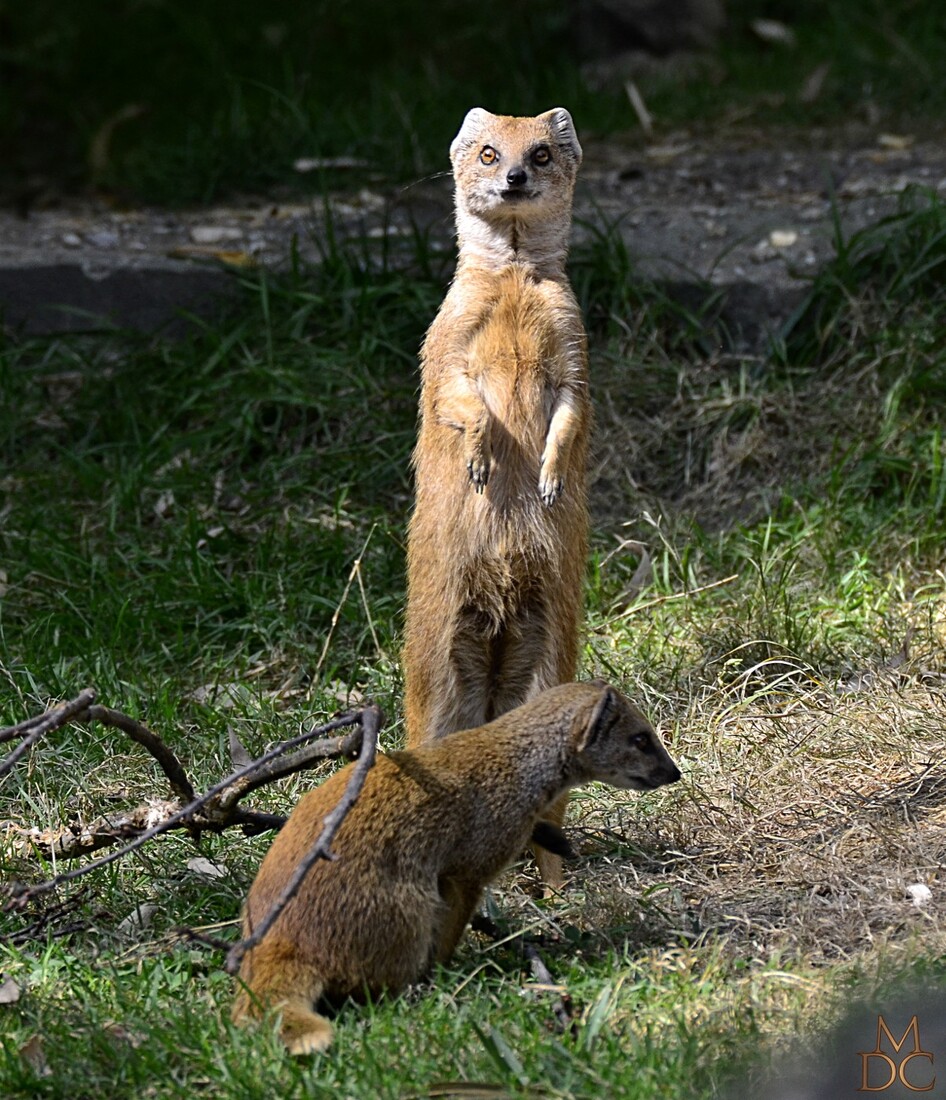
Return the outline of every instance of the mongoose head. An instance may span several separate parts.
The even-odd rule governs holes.
[[[535,117],[500,116],[477,107],[469,111],[450,148],[450,154],[456,180],[458,218],[469,215],[500,223],[514,219],[526,223],[562,218],[566,231],[570,215],[573,189],[582,154],[570,113],[563,108],[555,108]]]
[[[647,790],[678,781],[681,776],[678,768],[658,738],[649,721],[635,706],[616,690],[602,681],[593,681],[601,691],[597,698],[576,713],[572,736],[577,765],[585,774],[585,778],[601,781],[616,787]]]

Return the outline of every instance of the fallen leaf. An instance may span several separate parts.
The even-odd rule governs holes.
[[[772,230],[769,235],[768,241],[775,249],[782,249],[790,247],[796,243],[798,239],[798,235],[796,231],[792,230]]]
[[[14,1004],[19,1000],[22,992],[20,986],[10,977],[6,977],[0,973],[0,1005]]]
[[[932,900],[933,896],[929,887],[921,883],[915,883],[905,887],[905,892],[910,898],[914,906],[918,907],[922,907],[929,904]]]
[[[799,93],[799,101],[804,104],[812,104],[817,101],[820,96],[831,67],[831,62],[824,62],[816,67],[805,79]]]
[[[235,770],[239,770],[248,766],[252,763],[254,759],[242,743],[233,727],[228,727],[228,742],[232,765]]]
[[[245,702],[251,696],[247,686],[238,681],[227,683],[212,683],[199,686],[185,696],[189,700],[206,705],[213,705],[219,708],[231,708]]]
[[[645,154],[647,158],[661,163],[665,163],[674,159],[686,153],[691,149],[691,145],[687,143],[680,143],[678,144],[669,144],[648,146],[645,150]]]
[[[173,511],[175,503],[175,497],[172,490],[164,490],[160,494],[154,506],[154,514],[159,518],[163,519]]]
[[[117,931],[124,935],[136,934],[140,931],[149,927],[154,915],[159,909],[158,905],[151,903],[144,903],[135,907],[117,926]]]
[[[636,84],[631,80],[626,80],[625,85],[625,92],[643,131],[649,137],[653,131],[653,119]]]
[[[753,33],[762,40],[768,43],[788,47],[794,47],[797,42],[796,34],[789,26],[777,20],[759,18],[751,21],[750,26]]]
[[[337,679],[330,682],[327,686],[328,693],[340,704],[345,707],[358,707],[363,705],[364,701],[364,696],[358,689],[350,687],[343,682]]]
[[[45,1054],[42,1037],[38,1034],[33,1036],[18,1049],[21,1057],[30,1067],[35,1075],[39,1077],[47,1077],[53,1075],[48,1063]]]
[[[228,266],[241,268],[257,266],[257,261],[252,255],[242,250],[219,249],[211,246],[196,245],[180,246],[166,252],[169,258],[180,259],[213,260]]]
[[[349,156],[337,156],[335,157],[299,157],[293,163],[293,167],[296,172],[303,173],[326,169],[345,169],[364,168],[369,166],[369,161]]]
[[[214,225],[206,225],[202,226],[193,226],[190,230],[191,239],[198,245],[213,245],[228,241],[234,241],[243,239],[243,232],[240,228]]]
[[[794,46],[798,40],[795,36],[795,32],[788,26],[776,19],[753,19],[749,25],[753,33],[764,42],[769,42],[776,46]]]
[[[204,857],[195,857],[187,861],[186,867],[190,870],[205,877],[216,878],[226,877],[227,873],[227,869],[219,865]]]
[[[141,1034],[129,1030],[123,1025],[113,1021],[107,1021],[102,1026],[102,1031],[114,1039],[126,1043],[134,1049],[136,1049],[142,1045],[144,1038]]]

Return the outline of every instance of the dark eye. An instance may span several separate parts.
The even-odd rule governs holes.
[[[548,146],[543,145],[536,148],[532,155],[532,160],[535,165],[540,166],[547,165],[552,159],[550,150]]]
[[[631,736],[631,744],[637,749],[643,752],[650,752],[652,747],[651,740],[648,734],[644,733],[639,733]]]
[[[482,150],[479,157],[480,161],[485,165],[493,165],[499,158],[499,154],[493,147],[485,146]]]

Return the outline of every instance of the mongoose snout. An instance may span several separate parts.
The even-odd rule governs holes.
[[[450,957],[488,883],[521,852],[535,831],[564,850],[568,843],[555,827],[545,828],[540,818],[570,788],[594,779],[622,787],[653,787],[676,780],[680,774],[643,714],[613,687],[599,681],[554,687],[484,726],[459,732],[408,751],[379,755],[357,800],[340,827],[333,845],[337,859],[317,863],[261,943],[244,956],[233,1014],[237,1021],[274,1007],[282,1012],[281,1035],[291,1053],[306,1054],[324,1050],[332,1040],[332,1024],[315,1010],[318,1003],[398,992]],[[353,765],[348,765],[302,798],[269,849],[253,884],[243,913],[246,936],[266,915],[345,790]]]
[[[681,777],[680,771],[658,737],[649,721],[635,705],[602,681],[592,681],[605,689],[593,720],[594,727],[598,729],[601,743],[594,756],[595,774],[591,777],[622,789],[650,790],[678,781]],[[590,741],[585,751],[591,753],[594,744]]]

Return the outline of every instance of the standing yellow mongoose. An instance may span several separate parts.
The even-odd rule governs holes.
[[[335,861],[317,863],[260,944],[244,956],[233,1017],[238,1021],[269,1008],[282,1009],[282,1038],[293,1054],[323,1051],[332,1040],[331,1024],[314,1010],[321,999],[328,1003],[398,991],[450,957],[488,882],[523,850],[540,815],[567,790],[591,779],[642,791],[677,781],[681,775],[644,716],[614,688],[599,681],[556,687],[489,724],[416,749],[379,756],[333,842]],[[262,920],[321,830],[325,818],[343,794],[353,765],[348,765],[302,798],[265,856],[243,911],[245,936]]]
[[[458,266],[452,285],[424,341],[421,357],[422,396],[419,434],[414,457],[417,502],[409,525],[404,664],[407,737],[409,747],[487,722],[554,685],[575,679],[588,529],[585,480],[590,423],[586,339],[578,304],[565,275],[574,185],[582,154],[569,111],[557,108],[535,117],[498,116],[476,107],[468,113],[450,149],[455,178]],[[560,863],[554,856],[539,862],[545,881],[560,882]],[[552,810],[552,819],[561,821],[565,805]]]

